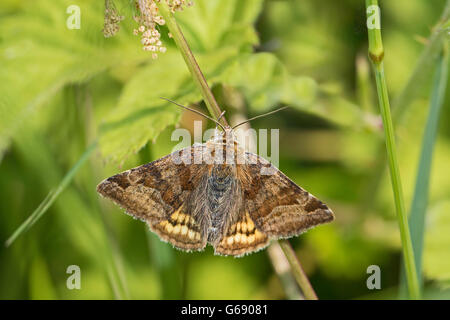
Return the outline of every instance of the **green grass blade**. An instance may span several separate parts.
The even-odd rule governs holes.
[[[84,153],[74,166],[70,169],[56,189],[50,192],[33,213],[25,220],[7,240],[4,246],[8,247],[22,234],[28,230],[38,221],[54,202],[58,197],[63,190],[69,185],[73,178],[76,173],[86,161],[89,157],[96,147],[96,143],[93,143]]]
[[[419,279],[421,278],[421,262],[424,233],[424,227],[425,213],[427,205],[430,176],[434,143],[436,139],[440,114],[444,100],[447,83],[448,69],[448,54],[446,49],[441,57],[438,63],[435,77],[433,85],[433,90],[430,105],[430,109],[423,140],[418,172],[416,182],[414,196],[411,208],[410,221],[411,233],[415,255],[416,263]]]
[[[430,107],[425,129],[422,142],[422,146],[418,168],[414,193],[409,219],[411,231],[411,235],[418,277],[419,285],[422,286],[422,259],[424,239],[424,232],[425,218],[429,192],[430,179],[433,151],[438,129],[440,115],[444,101],[447,84],[448,74],[448,50],[444,47],[443,52],[438,61],[434,78],[430,103]],[[401,286],[401,297],[405,288],[405,279],[403,274]]]

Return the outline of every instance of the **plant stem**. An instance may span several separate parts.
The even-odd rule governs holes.
[[[404,87],[396,97],[392,104],[392,116],[394,125],[400,124],[403,120],[409,105],[412,101],[426,84],[425,82],[427,71],[433,69],[441,51],[443,43],[447,42],[446,38],[450,24],[450,0],[447,1],[440,19],[436,24],[431,35],[426,42],[427,44],[419,57],[407,82]],[[365,208],[370,208],[374,200],[373,193],[376,193],[380,185],[382,173],[386,168],[384,155],[376,160],[377,161],[371,173],[370,181],[367,188],[369,194],[363,201]],[[380,144],[376,149],[380,149],[385,147]],[[380,155],[380,152],[375,153]]]
[[[408,218],[406,214],[403,196],[401,180],[399,171],[393,125],[392,120],[383,62],[384,52],[380,28],[374,27],[368,27],[369,45],[369,56],[372,62],[375,75],[377,91],[385,135],[385,140],[388,158],[391,180],[400,232],[404,259],[408,284],[409,294],[412,299],[420,299],[420,294],[413,250],[408,223]],[[378,8],[378,14],[379,12],[378,0],[366,0],[366,8]],[[377,14],[367,9],[368,19],[374,18],[368,14]]]
[[[184,36],[173,15],[165,1],[161,1],[159,5],[160,12],[164,19],[172,36],[184,59],[190,71],[204,98],[208,110],[213,117],[218,119],[222,112],[212,92],[209,87],[205,78],[189,46]],[[228,125],[225,118],[221,117],[221,122],[226,126]]]
[[[212,92],[184,36],[173,15],[165,1],[161,1],[158,5],[161,14],[165,20],[166,24],[192,75],[201,92],[211,116],[218,118],[222,112],[216,101]],[[294,251],[287,240],[284,240],[279,243],[281,245],[299,286],[305,294],[305,298],[317,300],[317,297],[305,273],[304,273],[300,263],[296,256]],[[226,127],[228,124],[224,116],[220,119]]]
[[[280,240],[279,243],[291,267],[292,272],[304,295],[307,300],[319,300],[315,292],[296,255],[289,241],[287,240]]]
[[[298,285],[287,258],[283,251],[279,242],[275,242],[267,248],[267,252],[272,264],[274,270],[278,277],[280,281],[284,291],[287,299],[292,300],[304,300],[305,298]]]

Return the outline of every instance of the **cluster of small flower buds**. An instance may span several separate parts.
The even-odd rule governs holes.
[[[166,47],[162,44],[160,32],[157,29],[157,27],[165,24],[165,20],[163,18],[158,12],[159,10],[157,4],[162,0],[135,0],[135,3],[138,14],[134,16],[134,20],[138,23],[139,27],[133,31],[134,35],[141,35],[141,42],[145,51],[151,52],[154,59],[158,58],[158,53],[163,53],[167,51]],[[105,37],[113,37],[119,30],[121,21],[124,20],[124,16],[119,15],[118,11],[115,6],[113,0],[105,0],[105,10],[104,27],[103,32]],[[193,5],[192,0],[164,0],[172,12],[181,11],[184,7]],[[169,32],[169,37],[173,37],[172,36]]]
[[[136,0],[136,7],[139,15],[134,16],[134,20],[138,23],[139,27],[132,32],[136,35],[141,35],[141,42],[145,51],[152,52],[152,58],[155,59],[158,57],[158,53],[163,53],[167,50],[161,41],[161,35],[156,26],[164,25],[165,21],[158,11],[159,10],[157,5],[161,0]],[[183,10],[183,6],[192,6],[192,1],[180,0],[163,0],[166,2],[172,12]]]
[[[118,32],[120,28],[119,24],[125,17],[119,14],[112,0],[106,0],[105,3],[104,29],[102,30],[105,37],[108,38],[113,36]]]
[[[134,17],[135,21],[139,24],[139,27],[132,32],[136,35],[141,35],[141,41],[144,50],[152,52],[152,58],[155,59],[157,58],[159,52],[163,53],[166,51],[166,47],[163,46],[160,39],[161,35],[157,28],[158,25],[164,25],[165,23],[164,19],[158,13],[158,9],[157,5],[155,0],[137,0],[136,5],[140,15]]]
[[[173,13],[177,11],[181,11],[185,8],[183,7],[188,7],[193,5],[193,1],[187,0],[189,1],[183,0],[166,0],[167,3],[169,7]]]

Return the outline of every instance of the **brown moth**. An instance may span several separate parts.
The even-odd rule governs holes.
[[[207,243],[213,246],[216,254],[224,255],[241,256],[265,248],[271,239],[287,238],[295,236],[319,224],[330,222],[334,219],[334,214],[325,204],[297,185],[265,159],[255,154],[243,150],[238,143],[232,128],[223,126],[215,120],[205,116],[217,123],[224,131],[216,129],[214,137],[203,144],[197,144],[175,152],[155,161],[110,177],[99,184],[96,189],[101,195],[110,199],[123,208],[127,213],[148,223],[150,229],[158,235],[161,240],[171,243],[176,248],[188,251],[204,249]]]

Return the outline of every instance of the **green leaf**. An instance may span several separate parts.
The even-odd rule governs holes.
[[[291,90],[289,75],[282,64],[274,55],[267,53],[251,54],[243,56],[228,68],[223,78],[225,83],[241,90],[249,101],[249,106],[256,111],[261,112],[273,107],[281,100],[292,93]],[[315,93],[313,87],[308,92],[312,97]],[[312,82],[312,87],[316,84]]]
[[[165,128],[178,122],[181,114],[181,109],[159,98],[161,97],[170,98],[182,104],[187,105],[201,100],[201,94],[197,89],[180,54],[174,50],[163,55],[155,62],[143,67],[125,84],[117,106],[105,118],[100,131],[100,148],[104,157],[108,160],[116,162],[122,162],[129,156],[139,151],[149,140],[154,141]],[[210,83],[220,82],[221,76],[229,62],[236,58],[238,52],[231,48],[198,56],[199,64],[204,65],[205,75]]]
[[[166,126],[176,123],[179,119],[180,111],[159,98],[161,96],[174,98],[179,95],[178,90],[188,79],[188,74],[181,57],[175,52],[164,54],[157,62],[145,66],[125,84],[117,106],[108,114],[100,128],[100,147],[103,155],[109,160],[122,161],[129,155],[137,152],[150,140],[154,140]]]
[[[104,39],[101,32],[103,20],[103,4],[99,2],[84,2],[80,4],[83,17],[81,30],[68,30],[65,24],[68,14],[63,14],[71,1],[56,2],[48,0],[42,0],[24,7],[23,11],[0,22],[2,42],[0,46],[2,68],[0,72],[0,82],[12,84],[7,88],[0,89],[0,154],[8,145],[10,139],[21,126],[24,119],[32,116],[39,106],[44,105],[64,86],[77,82],[86,82],[93,77],[107,70],[124,85],[117,104],[107,115],[101,115],[99,145],[103,156],[108,160],[120,162],[138,151],[150,141],[155,140],[162,130],[179,121],[181,112],[178,108],[160,100],[161,96],[173,99],[180,103],[186,104],[198,102],[201,98],[181,57],[171,41],[167,39],[168,53],[160,55],[158,60],[154,61],[141,48],[138,37],[133,36],[131,30],[135,26],[128,21],[114,39]],[[352,104],[334,104],[341,107],[330,108],[330,105],[317,100],[319,90],[315,81],[310,78],[290,75],[280,61],[271,54],[249,54],[258,42],[254,24],[262,9],[263,0],[238,1],[198,0],[193,6],[175,14],[189,42],[210,85],[225,83],[241,88],[247,98],[251,109],[258,112],[275,107],[279,103],[288,104],[300,110],[314,113],[339,123],[344,119],[353,119],[358,113]],[[351,111],[342,114],[341,109]]]
[[[117,106],[103,120],[100,130],[100,137],[99,142],[102,155],[108,160],[122,163],[129,156],[137,152],[150,141],[154,141],[165,127],[175,124],[179,121],[181,110],[160,99],[160,97],[167,97],[185,105],[201,101],[201,94],[197,89],[180,54],[173,47],[169,47],[168,52],[149,64],[140,67],[125,85]],[[261,9],[263,1],[259,0],[253,0],[244,2],[235,0],[228,1],[208,0],[200,0],[195,2],[194,6],[176,14],[177,19],[195,53],[200,66],[210,85],[223,82],[224,76],[230,68],[232,62],[239,58],[242,51],[250,51],[252,45],[257,44],[258,40],[253,25]]]
[[[333,123],[346,126],[357,125],[364,122],[364,115],[358,106],[337,95],[328,93],[320,87],[314,79],[308,77],[291,75],[281,61],[274,55],[270,53],[258,53],[242,55],[224,72],[222,79],[224,83],[235,87],[242,91],[248,101],[249,106],[255,113],[261,113],[277,106],[279,103],[288,105],[300,111],[310,113],[323,118]]]
[[[221,48],[228,46],[241,47],[246,47],[248,51],[252,46],[258,43],[258,38],[254,29],[253,25],[262,8],[263,0],[229,0],[225,1],[219,0],[196,0],[194,6],[181,12],[176,14],[176,18],[182,29],[193,52],[206,52]]]
[[[63,1],[42,0],[28,3],[16,14],[0,19],[0,82],[8,85],[0,86],[0,156],[9,144],[11,138],[22,125],[24,119],[32,117],[37,108],[45,104],[62,88],[68,84],[87,81],[94,76],[112,67],[119,65],[124,61],[141,61],[149,57],[139,50],[139,43],[131,34],[119,37],[111,42],[106,41],[101,32],[103,21],[103,4],[99,1],[85,1],[79,4],[82,14],[81,29],[69,30],[66,25],[67,14],[66,9],[72,2],[67,0]]]

